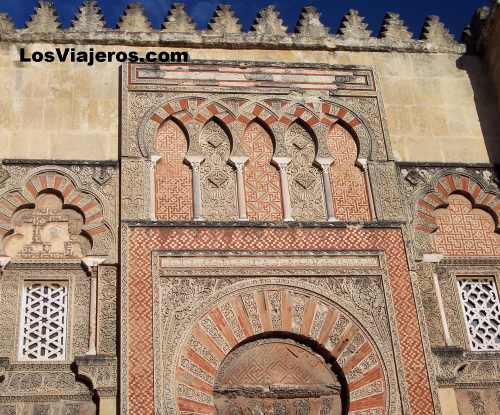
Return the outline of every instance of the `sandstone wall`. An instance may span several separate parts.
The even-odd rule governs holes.
[[[500,129],[493,124],[498,114],[490,82],[479,58],[448,53],[426,53],[266,50],[188,49],[191,59],[340,64],[373,66],[378,74],[395,160],[411,161],[468,162],[489,162],[499,147]],[[119,82],[119,63],[98,63],[91,67],[75,63],[19,63],[19,49],[22,45],[30,51],[43,51],[66,46],[88,51],[90,46],[75,45],[31,44],[25,45],[0,43],[0,73],[5,89],[0,97],[0,142],[3,158],[104,160],[118,158]],[[165,50],[165,48],[106,46],[93,45],[94,50],[113,51],[128,51]]]

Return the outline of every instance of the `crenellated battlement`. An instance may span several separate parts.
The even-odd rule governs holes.
[[[465,53],[465,45],[458,43],[437,16],[430,16],[425,20],[419,39],[415,38],[397,13],[387,13],[378,35],[374,34],[357,10],[350,10],[343,18],[336,33],[321,22],[319,11],[311,6],[304,7],[293,31],[284,25],[278,10],[272,5],[259,11],[249,32],[244,32],[237,16],[229,5],[218,5],[206,29],[200,31],[181,3],[173,3],[160,29],[154,28],[148,18],[141,3],[130,3],[121,16],[115,28],[108,28],[97,0],[85,0],[68,28],[62,28],[55,7],[49,1],[40,1],[24,28],[16,28],[10,17],[4,13],[0,13],[0,42],[26,43],[39,42],[84,44],[122,44],[144,46],[170,45],[168,46],[238,48],[255,47],[267,49],[302,49],[388,51],[443,53]]]

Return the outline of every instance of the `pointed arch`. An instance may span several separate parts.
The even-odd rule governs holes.
[[[186,165],[184,161],[188,148],[188,136],[182,123],[176,117],[168,117],[161,125],[158,129],[155,141],[155,149],[160,158],[155,167],[155,205],[157,218],[163,220],[191,220],[193,216],[192,183],[192,178],[191,169]]]
[[[288,166],[289,184],[289,188],[292,210],[292,215],[295,220],[306,221],[321,221],[326,219],[326,209],[322,174],[318,166],[314,165],[318,147],[318,144],[312,131],[301,119],[296,119],[287,129],[285,141],[288,154],[291,160]]]
[[[232,146],[232,140],[228,129],[222,120],[214,116],[209,119],[202,128],[200,135],[200,145],[204,160],[201,166],[201,195],[203,212],[203,216],[208,220],[234,220],[238,218],[237,206],[236,179],[236,175],[234,169],[228,164]]]
[[[341,122],[337,122],[332,126],[327,137],[328,149],[335,159],[330,168],[330,178],[335,215],[339,220],[348,221],[370,220],[371,216],[366,183],[364,174],[357,164],[359,149],[358,144],[352,134],[343,126]]]
[[[240,139],[240,144],[244,152],[249,158],[245,166],[244,175],[247,212],[249,220],[258,221],[274,221],[281,220],[283,216],[282,208],[280,178],[279,173],[275,166],[271,164],[275,146],[272,134],[267,125],[261,120],[256,118],[249,123]]]

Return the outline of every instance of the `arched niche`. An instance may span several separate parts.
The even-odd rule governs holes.
[[[248,159],[245,166],[244,175],[247,212],[249,220],[256,221],[274,221],[281,220],[283,216],[282,208],[280,178],[279,173],[275,166],[271,164],[274,151],[273,139],[268,127],[259,121],[255,120],[249,123],[240,139],[240,145]]]
[[[278,379],[294,387],[296,392],[299,386],[307,388],[313,383],[318,386],[317,395],[322,398],[310,403],[310,407],[322,406],[324,398],[331,401],[331,408],[324,403],[332,415],[339,413],[357,415],[366,413],[385,414],[388,403],[388,384],[384,367],[377,347],[359,323],[344,310],[314,293],[284,286],[256,286],[240,291],[224,297],[195,317],[193,323],[186,328],[182,343],[178,345],[178,356],[172,380],[175,392],[175,404],[179,413],[218,414],[244,414],[253,412],[227,412],[231,407],[231,397],[240,402],[249,397],[229,390],[232,386],[253,386],[257,392],[275,385]],[[303,376],[287,378],[284,374],[294,361],[286,362],[280,352],[288,348],[297,354],[301,353],[305,360],[295,366],[304,370]],[[269,354],[262,359],[260,369],[266,363],[267,370],[258,374],[253,373],[252,360],[272,349],[279,349],[277,355]],[[299,398],[295,393],[289,404],[296,410],[295,401]],[[311,374],[314,368],[321,368],[314,378]],[[273,366],[279,369],[274,377],[272,370]],[[229,406],[225,407],[225,399],[229,399]],[[243,367],[247,363],[251,366]]]
[[[288,173],[289,187],[293,219],[301,221],[321,221],[326,219],[326,212],[324,191],[322,174],[319,167],[315,164],[315,160],[317,152],[317,143],[309,127],[300,120],[296,120],[295,122],[291,123],[286,133],[286,146],[288,155],[291,159],[287,169]]]
[[[201,179],[201,194],[203,215],[206,220],[234,220],[238,218],[236,184],[236,175],[234,169],[228,162],[231,154],[232,144],[229,132],[222,122],[219,118],[212,117],[203,127],[200,134],[200,141],[201,151],[204,158],[200,171]]]
[[[483,184],[468,175],[451,173],[439,176],[434,180],[429,188],[424,189],[420,196],[415,201],[415,214],[414,227],[420,238],[424,238],[425,250],[439,253],[448,256],[500,256],[500,238],[499,225],[500,199],[496,194],[486,191]]]
[[[357,163],[359,150],[358,145],[354,137],[348,129],[344,127],[341,123],[337,122],[332,127],[327,137],[327,142],[329,151],[335,159],[330,168],[330,179],[334,209],[337,219],[344,221],[351,221],[370,220],[371,215],[367,190],[367,185],[364,174]]]
[[[169,118],[158,129],[155,141],[155,151],[160,157],[155,167],[155,194],[156,218],[163,220],[191,220],[193,216],[192,183],[192,176],[190,167],[185,164],[185,158],[188,148],[188,138],[186,133],[179,121],[173,118]]]
[[[214,389],[214,402],[217,414],[224,415],[255,413],[269,413],[321,415],[339,415],[347,413],[347,390],[344,376],[333,358],[326,352],[326,358],[308,345],[284,333],[271,333],[267,336],[259,336],[235,347],[226,357],[217,372]],[[342,388],[344,393],[344,403],[341,398]],[[342,378],[342,385],[338,378]]]

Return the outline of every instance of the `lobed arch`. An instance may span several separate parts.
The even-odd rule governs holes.
[[[357,320],[342,306],[310,290],[278,284],[269,284],[238,289],[221,298],[209,298],[187,317],[191,324],[186,325],[177,353],[175,369],[172,373],[174,389],[173,399],[178,411],[196,414],[215,414],[214,393],[218,372],[228,357],[241,346],[258,339],[269,338],[293,339],[311,347],[340,368],[344,409],[343,414],[361,414],[371,410],[375,413],[386,413],[389,405],[389,385],[384,362],[374,340]]]
[[[488,189],[487,185],[480,179],[464,172],[443,172],[432,180],[430,185],[421,190],[415,199],[415,229],[428,234],[435,232],[437,228],[435,219],[432,213],[437,209],[448,207],[448,199],[451,194],[460,194],[466,197],[471,203],[473,208],[477,208],[488,212],[493,218],[495,225],[495,232],[499,234],[500,197]]]
[[[371,132],[363,118],[345,106],[329,101],[324,101],[321,105],[321,113],[329,115],[335,118],[335,121],[330,124],[329,131],[337,121],[338,122],[349,131],[357,143],[359,151],[358,152],[358,160],[371,160],[373,147],[372,143],[373,139]]]
[[[195,111],[207,100],[205,97],[193,96],[187,96],[169,100],[155,107],[146,113],[142,121],[139,126],[138,133],[138,146],[143,157],[149,158],[154,152],[154,144],[159,127],[170,117],[175,117],[187,132],[192,129],[197,130],[200,126],[200,122],[195,119]],[[187,134],[189,145],[191,145],[191,134]]]
[[[33,171],[26,179],[21,187],[9,191],[0,196],[0,249],[4,253],[4,242],[15,234],[15,222],[20,213],[32,211],[37,207],[37,202],[42,195],[55,195],[60,201],[62,210],[71,210],[81,215],[82,223],[80,233],[91,243],[90,255],[107,256],[115,239],[114,235],[108,223],[105,219],[109,215],[100,196],[83,189],[77,178],[65,169],[41,168]]]

